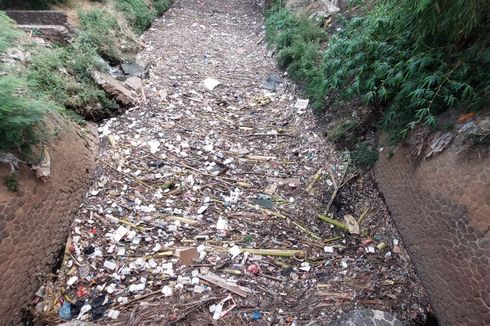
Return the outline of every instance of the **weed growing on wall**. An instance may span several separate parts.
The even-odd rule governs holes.
[[[173,0],[153,0],[153,5],[158,14],[160,15],[167,11],[172,5],[173,4]]]
[[[114,15],[103,9],[96,8],[86,11],[79,11],[80,27],[81,31],[80,36],[82,42],[94,48],[96,48],[98,53],[105,59],[112,63],[122,62],[125,59],[120,47],[120,39],[124,37],[116,17]]]
[[[129,22],[133,28],[137,33],[141,33],[145,31],[151,24],[157,15],[156,10],[152,7],[148,6],[145,0],[116,0],[116,7],[124,13]]]

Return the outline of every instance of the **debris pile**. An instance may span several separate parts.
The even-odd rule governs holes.
[[[290,325],[319,320],[325,323],[358,306],[392,311],[402,318],[415,319],[424,314],[426,299],[381,200],[369,181],[350,166],[348,155],[336,152],[323,141],[304,100],[277,69],[252,30],[260,28],[260,16],[237,0],[225,6],[219,1],[205,1],[211,8],[197,8],[200,2],[181,1],[145,35],[146,49],[140,56],[141,62],[153,62],[145,88],[147,99],[121,116],[107,121],[98,128],[104,146],[99,158],[100,175],[93,185],[73,224],[62,267],[56,279],[44,283],[34,302],[37,316],[44,319],[99,321],[128,325],[208,322],[214,320],[236,325],[257,321]],[[363,193],[346,202],[351,191]],[[226,11],[211,12],[214,6]]]

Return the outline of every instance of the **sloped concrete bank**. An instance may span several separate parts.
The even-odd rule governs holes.
[[[18,325],[21,321],[21,309],[29,303],[47,275],[52,271],[64,248],[70,225],[85,193],[92,181],[96,166],[95,158],[98,151],[98,139],[93,127],[83,128],[58,118],[49,121],[48,133],[62,130],[57,137],[48,143],[48,149],[51,161],[51,176],[49,181],[45,183],[37,179],[34,173],[24,164],[17,175],[18,192],[9,192],[5,186],[0,186],[0,325]],[[11,171],[6,165],[0,165],[0,178],[7,176]]]
[[[462,136],[458,136],[449,149],[434,158],[416,162],[410,161],[408,147],[399,147],[392,158],[388,158],[387,152],[382,154],[376,168],[377,181],[409,252],[415,263],[419,276],[427,289],[435,312],[441,325],[490,325],[490,276],[489,269],[490,243],[490,157],[476,150],[468,150],[462,143]]]

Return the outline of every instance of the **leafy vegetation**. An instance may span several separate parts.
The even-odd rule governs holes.
[[[72,42],[66,46],[57,46],[34,49],[28,67],[20,72],[0,74],[0,150],[25,150],[38,139],[37,127],[42,123],[45,112],[52,108],[67,108],[89,118],[93,108],[108,111],[118,107],[95,82],[91,76],[93,70],[104,68],[99,56],[114,64],[128,60],[138,47],[136,40],[121,20],[127,19],[136,32],[142,32],[150,25],[157,15],[167,10],[172,4],[173,0],[114,0],[104,10],[99,7],[79,12],[80,24],[78,33]],[[0,11],[0,53],[12,46],[12,42],[22,33],[16,30],[8,17]],[[1,4],[11,8],[45,9],[48,5],[66,2],[62,0],[39,1],[30,0],[15,8],[13,1]],[[110,9],[114,7],[122,10],[124,15],[120,16]],[[70,118],[74,116],[80,122],[80,117],[69,113]],[[0,72],[7,68],[0,66]]]
[[[96,49],[90,47],[77,40],[67,47],[59,47],[51,49],[43,49],[33,56],[29,68],[29,79],[33,87],[46,98],[59,104],[60,106],[72,109],[82,115],[87,117],[91,108],[95,107],[100,103],[104,109],[110,110],[117,107],[116,103],[108,98],[103,90],[101,90],[93,80],[90,73],[91,70],[96,69],[98,64],[96,60],[97,56]]]
[[[153,4],[155,9],[159,15],[163,14],[165,12],[172,6],[173,0],[153,0]]]
[[[332,131],[328,133],[328,139],[334,143],[345,142],[349,143],[354,142],[355,133],[359,126],[358,122],[349,119],[347,120],[343,120],[338,122],[335,127]]]
[[[137,48],[136,44],[127,37],[126,36],[115,15],[106,10],[98,8],[79,12],[80,24],[80,41],[90,47],[97,49],[97,52],[105,59],[114,64],[121,62],[128,58],[128,55],[121,50],[121,41],[128,43],[128,48]]]
[[[310,98],[314,107],[321,108],[323,104],[319,81],[323,79],[321,72],[318,68],[318,64],[321,57],[320,47],[322,43],[326,41],[326,33],[311,21],[304,17],[298,17],[286,9],[281,7],[276,4],[273,8],[266,22],[266,37],[269,43],[275,45],[276,49],[279,66],[287,71],[291,78],[304,86],[305,92]]]
[[[4,184],[7,189],[12,192],[17,192],[19,191],[17,179],[15,174],[10,174],[4,177],[3,178]]]
[[[20,35],[20,31],[14,29],[11,20],[4,14],[0,12],[0,52],[2,52],[12,45],[12,42]]]
[[[447,2],[436,0],[380,0],[376,1],[363,1],[363,5],[370,9],[363,15],[347,20],[340,32],[330,38],[324,50],[318,51],[325,39],[320,32],[310,33],[315,27],[304,17],[297,17],[282,7],[275,6],[267,19],[267,39],[277,47],[279,64],[289,72],[292,78],[304,84],[306,93],[311,99],[315,108],[325,109],[326,98],[333,99],[350,100],[361,97],[366,104],[385,110],[379,125],[389,133],[393,141],[399,141],[405,138],[412,129],[421,123],[434,128],[437,115],[449,109],[478,110],[489,106],[490,102],[490,5],[489,1],[469,0],[458,0]]]
[[[26,79],[11,72],[7,75],[0,75],[0,150],[24,149],[36,141],[36,130],[35,126],[39,125],[43,119],[43,115],[49,107],[48,103],[35,100],[30,94]],[[12,23],[4,14],[0,12],[0,53],[10,46],[18,34]],[[0,66],[0,70],[8,68]]]
[[[148,5],[145,0],[116,0],[116,4],[117,8],[121,10],[125,15],[133,28],[137,33],[141,33],[147,29],[151,24],[157,15],[157,11],[152,7]]]
[[[351,151],[351,159],[354,165],[361,168],[368,168],[375,164],[379,157],[377,150],[371,146],[368,142],[361,142],[356,144],[355,148]]]

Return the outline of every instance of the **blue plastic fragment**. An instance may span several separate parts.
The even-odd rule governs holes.
[[[59,317],[64,320],[71,320],[72,318],[71,309],[71,305],[70,303],[65,301],[61,307],[59,311]]]
[[[260,311],[256,310],[252,313],[252,320],[257,321],[255,320],[260,320],[262,317],[262,315]]]

